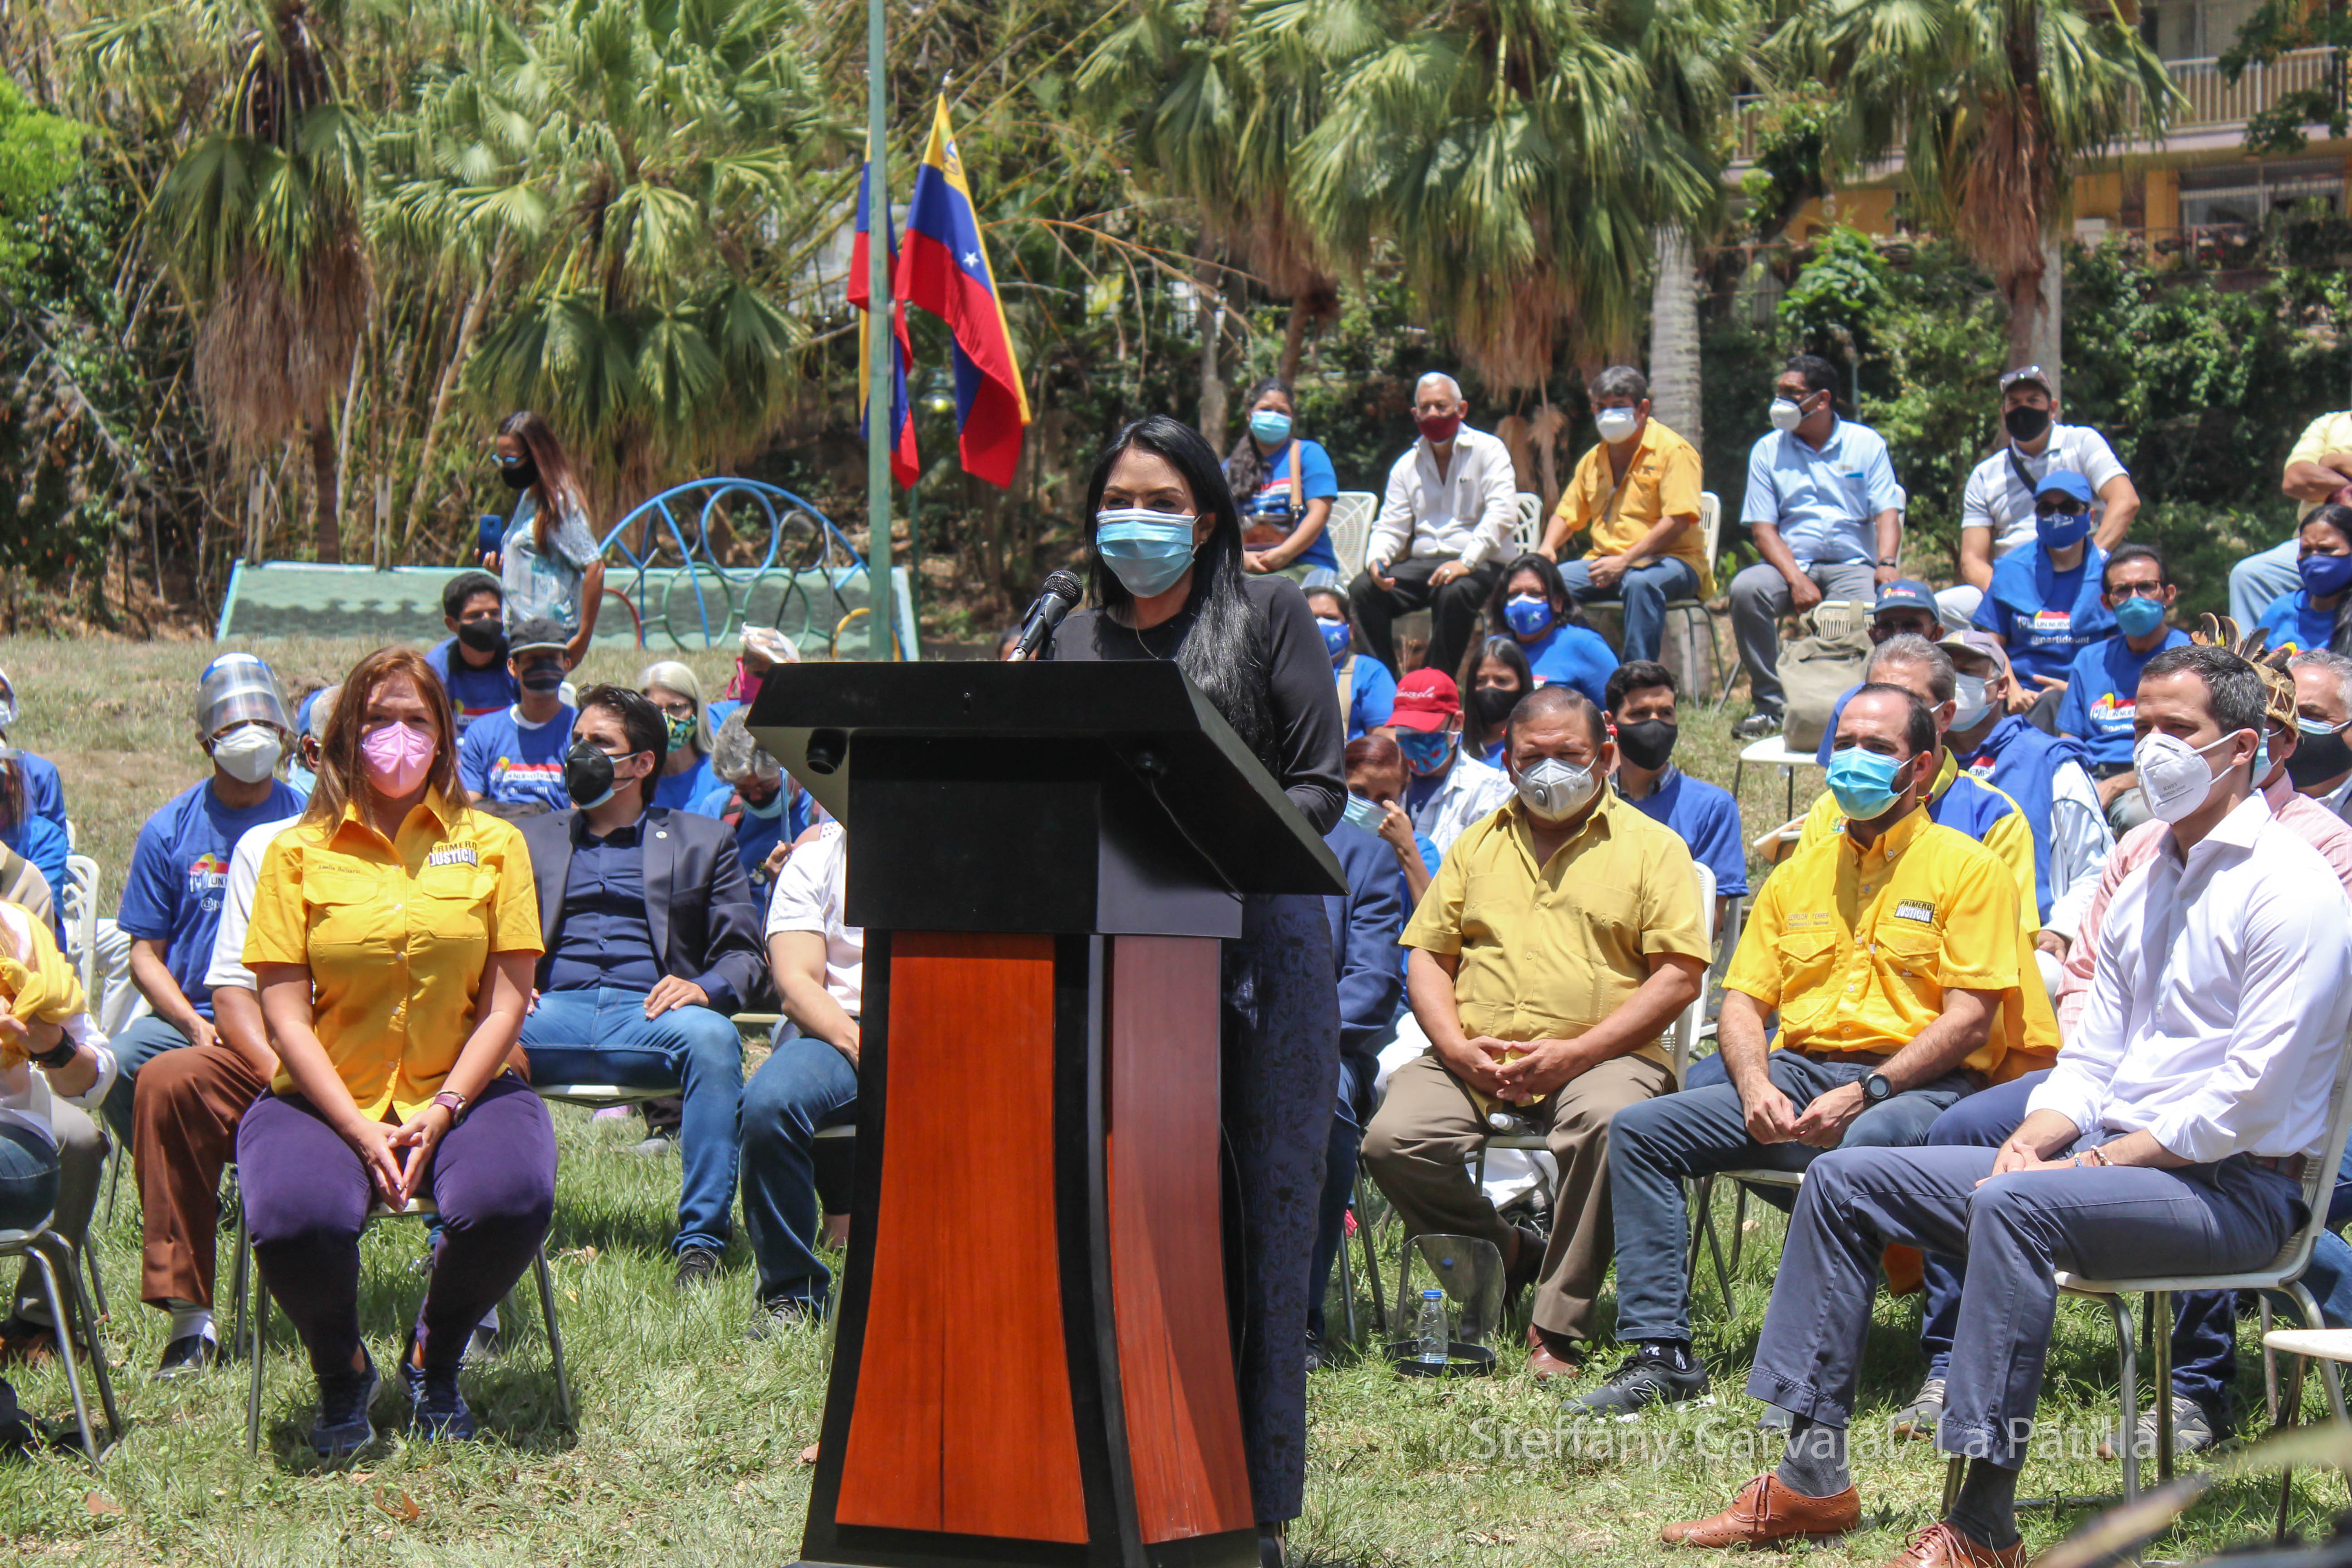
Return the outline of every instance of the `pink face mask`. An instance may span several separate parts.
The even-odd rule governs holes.
[[[424,782],[435,759],[436,745],[430,731],[392,721],[363,735],[361,749],[373,784],[381,794],[394,798],[411,794]]]

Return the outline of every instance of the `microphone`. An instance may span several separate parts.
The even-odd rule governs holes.
[[[1024,616],[1021,637],[1013,656],[1014,660],[1024,661],[1032,657],[1084,595],[1082,585],[1075,574],[1066,569],[1054,571],[1043,583],[1039,595]]]

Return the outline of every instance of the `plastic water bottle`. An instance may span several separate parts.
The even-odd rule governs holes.
[[[1422,1364],[1444,1366],[1450,1359],[1450,1333],[1444,1293],[1441,1289],[1428,1289],[1422,1291],[1417,1332],[1419,1350],[1418,1360]]]

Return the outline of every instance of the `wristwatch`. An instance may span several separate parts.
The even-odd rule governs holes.
[[[448,1110],[451,1114],[453,1127],[463,1121],[469,1103],[467,1098],[456,1092],[445,1089],[435,1096],[431,1103]]]
[[[55,1071],[65,1068],[76,1058],[79,1048],[76,1041],[69,1036],[61,1039],[58,1047],[49,1052],[29,1054],[28,1060],[46,1070]]]
[[[1866,1101],[1873,1105],[1880,1104],[1891,1098],[1895,1090],[1890,1079],[1882,1072],[1873,1071],[1862,1081],[1864,1092]]]
[[[1876,564],[1883,567],[1895,568],[1899,567],[1899,557],[1882,557],[1877,560]]]

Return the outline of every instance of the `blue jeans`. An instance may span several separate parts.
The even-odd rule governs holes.
[[[683,1174],[676,1250],[697,1247],[723,1251],[731,1235],[731,1209],[737,1176],[736,1118],[743,1089],[740,1037],[731,1020],[704,1006],[681,1006],[649,1019],[645,1015],[646,992],[614,988],[545,992],[523,1024],[520,1037],[529,1053],[533,1079],[540,1083],[601,1082],[634,1089],[677,1089],[684,1100],[679,1134]]]
[[[2298,568],[2299,535],[2272,548],[2242,559],[2231,566],[2229,575],[2230,613],[2242,626],[2251,627],[2273,601],[2302,586]]]
[[[760,1299],[764,1302],[782,1297],[821,1307],[833,1278],[813,1246],[819,1218],[811,1143],[817,1130],[855,1120],[857,1071],[839,1050],[823,1040],[796,1037],[780,1040],[743,1092],[740,1121],[744,1222],[758,1269]]]
[[[1618,580],[1616,594],[1622,604],[1623,628],[1622,657],[1624,661],[1657,659],[1661,646],[1666,604],[1675,598],[1694,596],[1699,578],[1686,561],[1671,557],[1645,563],[1624,573]],[[1593,585],[1588,561],[1577,560],[1559,563],[1560,574],[1570,593],[1580,602],[1610,598],[1610,591]]]
[[[1803,1171],[1825,1151],[1800,1143],[1762,1144],[1748,1134],[1739,1095],[1726,1080],[1631,1105],[1612,1118],[1608,1149],[1618,1289],[1616,1336],[1622,1342],[1689,1342],[1687,1283],[1683,1262],[1690,1225],[1681,1180],[1743,1167]],[[1864,1111],[1849,1125],[1841,1148],[1910,1146],[1919,1143],[1938,1114],[1969,1091],[1970,1079],[1956,1071]],[[1768,1055],[1769,1075],[1800,1113],[1822,1092],[1861,1080],[1882,1064],[1875,1057],[1815,1061],[1786,1049]]]
[[[1339,1250],[1345,1243],[1345,1216],[1350,1205],[1364,1124],[1368,1117],[1359,1097],[1368,1097],[1377,1064],[1343,1052],[1339,1059],[1339,1085],[1336,1106],[1328,1140],[1318,1228],[1310,1265],[1307,1318],[1309,1333],[1319,1340],[1325,1331],[1323,1305]]]
[[[58,1152],[47,1141],[30,1129],[13,1122],[0,1122],[0,1229],[26,1229],[49,1216],[57,1205],[60,1171]]]
[[[152,1013],[140,1016],[110,1041],[118,1061],[119,1074],[101,1103],[102,1113],[120,1146],[131,1146],[136,1072],[149,1060],[166,1051],[184,1047],[193,1043],[175,1027]]]

